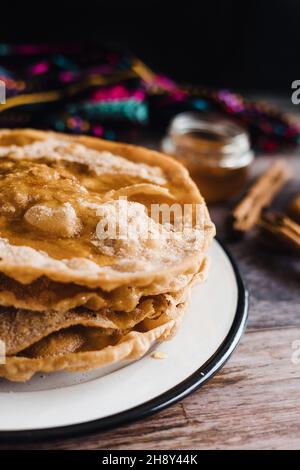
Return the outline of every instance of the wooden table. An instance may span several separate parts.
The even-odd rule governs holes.
[[[294,341],[300,341],[300,258],[296,259],[291,256],[263,250],[252,236],[234,243],[226,243],[237,260],[250,293],[250,315],[247,329],[238,348],[223,369],[205,386],[179,403],[147,419],[103,433],[65,440],[22,445],[0,446],[0,449],[14,448],[39,449],[187,449],[300,449],[300,354],[298,354],[299,364],[294,364],[292,358]],[[287,158],[294,170],[295,177],[276,201],[273,206],[284,207],[291,196],[300,190],[300,151],[293,154],[279,155]],[[217,225],[219,238],[224,239],[223,220],[228,213],[229,207],[222,206],[210,209],[212,216]],[[263,170],[274,157],[259,156],[253,168],[253,176]]]

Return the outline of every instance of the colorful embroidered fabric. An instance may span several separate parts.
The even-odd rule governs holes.
[[[0,44],[0,78],[6,85],[6,102],[0,105],[0,127],[24,127],[51,128],[57,131],[89,134],[113,140],[135,141],[143,130],[149,127],[163,132],[171,119],[176,113],[188,110],[196,110],[200,112],[215,111],[223,113],[233,118],[248,128],[255,146],[266,151],[274,151],[283,144],[300,144],[300,125],[290,117],[263,103],[253,103],[228,90],[211,90],[178,84],[166,77],[153,72],[143,63],[129,54],[106,50],[96,45],[86,44],[30,44],[14,45]]]

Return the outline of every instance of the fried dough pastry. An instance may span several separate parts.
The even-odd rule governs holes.
[[[102,367],[123,360],[135,360],[143,356],[150,348],[156,340],[166,340],[174,334],[182,319],[185,303],[175,304],[169,301],[169,306],[160,313],[156,311],[151,324],[151,328],[142,320],[132,330],[123,331],[116,329],[106,329],[88,326],[84,326],[84,320],[78,325],[65,328],[50,334],[21,351],[16,355],[7,355],[6,363],[0,366],[0,376],[13,381],[25,381],[30,379],[35,372],[51,372],[65,369],[71,371],[82,371]],[[13,341],[13,345],[10,350],[18,349]]]
[[[83,306],[87,309],[95,311],[105,308],[109,308],[123,312],[131,312],[137,305],[142,296],[149,296],[175,292],[183,288],[190,283],[195,274],[182,274],[161,284],[153,284],[147,287],[129,286],[128,285],[119,287],[108,293],[100,289],[93,289],[71,283],[61,283],[52,281],[46,277],[42,277],[29,284],[22,284],[15,280],[0,273],[0,305],[7,307],[13,306],[18,309],[23,309],[41,312],[49,311],[66,312],[77,307]],[[206,275],[207,259],[205,258],[201,265],[197,277],[204,280]]]
[[[77,136],[27,129],[11,130],[0,130],[0,338],[6,346],[6,362],[0,366],[0,377],[15,381],[28,381],[36,372],[73,371],[85,371],[120,362],[136,360],[144,355],[156,341],[171,338],[181,322],[193,283],[206,279],[207,265],[206,252],[215,233],[205,202],[183,166],[171,158],[151,150],[84,136]]]
[[[6,355],[16,354],[23,350],[50,334],[57,331],[77,325],[99,328],[107,330],[104,334],[108,334],[111,330],[124,331],[131,329],[138,323],[147,318],[157,317],[170,308],[174,303],[174,298],[167,294],[143,299],[134,310],[128,313],[122,312],[116,312],[110,309],[102,309],[97,312],[93,312],[83,309],[70,310],[66,312],[57,312],[49,311],[42,314],[32,311],[13,309],[0,310],[0,339],[6,343]]]
[[[44,276],[55,282],[70,283],[109,291],[123,285],[144,287],[153,284],[162,284],[182,273],[197,271],[214,233],[214,226],[211,221],[203,199],[185,169],[174,160],[154,151],[128,145],[109,142],[84,136],[75,137],[56,133],[31,130],[1,130],[0,135],[0,273],[23,284],[29,284]],[[163,224],[149,215],[149,208],[152,203],[164,204],[177,203],[181,208],[185,202],[192,205],[192,225],[187,234],[177,230],[174,224]],[[103,236],[106,225],[115,222],[118,233],[129,226],[133,235],[124,239]],[[116,214],[123,209],[119,197],[128,196],[126,218],[122,221],[116,218]],[[197,223],[196,211],[201,208],[201,226]]]

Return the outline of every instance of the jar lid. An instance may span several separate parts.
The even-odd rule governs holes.
[[[217,114],[211,113],[184,112],[177,115],[171,122],[168,131],[168,135],[163,141],[162,146],[164,151],[171,154],[176,154],[177,150],[187,149],[190,155],[194,152],[195,156],[201,156],[207,159],[207,164],[229,167],[243,166],[249,164],[253,158],[253,154],[250,148],[250,141],[247,133],[244,128],[232,121]],[[183,139],[184,136],[189,136],[189,139]]]

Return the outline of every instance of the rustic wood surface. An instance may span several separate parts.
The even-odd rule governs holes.
[[[300,449],[300,356],[293,348],[300,339],[300,259],[290,255],[268,251],[258,244],[254,234],[236,242],[228,240],[224,228],[224,221],[231,207],[224,206],[211,208],[212,215],[217,225],[219,237],[225,241],[237,260],[251,296],[248,327],[238,348],[223,369],[205,386],[181,402],[147,419],[106,432],[72,439],[22,445],[1,445],[0,449],[148,449]],[[293,154],[281,154],[293,167],[294,177],[274,203],[274,207],[284,208],[292,196],[300,191],[300,151]],[[259,156],[253,167],[253,177],[269,164],[274,157]]]

